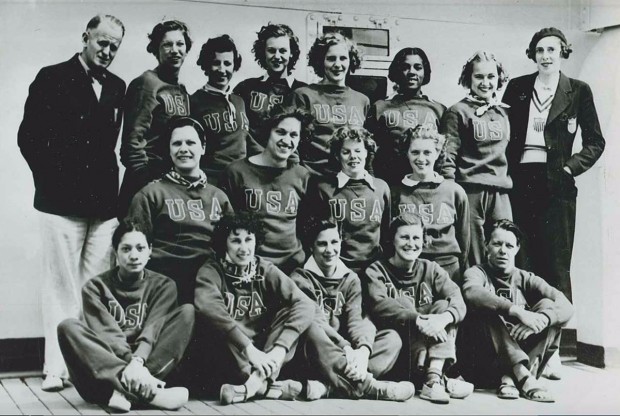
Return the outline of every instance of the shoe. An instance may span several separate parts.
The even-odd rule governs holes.
[[[245,385],[241,385],[223,384],[220,390],[220,403],[223,405],[228,405],[233,403],[244,402],[247,400],[247,390]]]
[[[63,390],[64,388],[63,380],[59,377],[54,375],[47,375],[43,381],[41,387],[42,390],[48,392],[57,392]]]
[[[539,382],[533,375],[528,375],[523,378],[517,383],[517,387],[520,391],[521,396],[529,400],[545,403],[551,403],[555,402],[553,395],[543,386]],[[525,385],[528,384],[528,380],[534,380],[529,383],[529,387],[527,390]]]
[[[148,404],[152,406],[164,410],[176,410],[182,407],[188,402],[189,394],[188,389],[184,387],[172,387],[170,388],[161,388],[157,390],[153,399]]]
[[[415,395],[415,386],[410,382],[404,381],[398,382],[377,380],[372,378],[368,389],[365,394],[365,397],[370,399],[394,401],[406,401]]]
[[[442,382],[437,381],[429,385],[430,384],[424,383],[420,396],[420,398],[430,401],[437,404],[448,404],[449,402],[450,396]]]
[[[329,387],[323,383],[317,380],[307,380],[306,387],[306,400],[312,401],[313,400],[317,400],[323,398],[328,397],[329,393]]]
[[[119,413],[125,413],[131,411],[131,403],[119,390],[114,390],[107,404],[108,408],[114,412]]]
[[[271,383],[267,391],[264,395],[264,398],[270,399],[289,400],[293,401],[298,399],[301,394],[303,387],[302,383],[294,380],[279,380]]]
[[[496,394],[498,398],[506,400],[514,400],[519,398],[520,394],[517,388],[514,384],[506,383],[501,383],[497,390]]]
[[[444,376],[443,379],[445,386],[445,391],[449,394],[450,398],[459,399],[463,399],[467,397],[473,393],[474,387],[472,383],[467,382],[460,377],[455,379]]]

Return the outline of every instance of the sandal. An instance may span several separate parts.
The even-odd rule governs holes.
[[[520,380],[518,383],[518,388],[522,397],[532,401],[546,403],[552,403],[556,401],[551,394],[546,388],[541,386],[533,387],[527,390],[524,389],[524,387],[527,382],[533,375],[528,375]]]
[[[498,388],[496,393],[498,398],[508,400],[514,400],[519,398],[519,391],[514,384],[506,383],[502,383]]]

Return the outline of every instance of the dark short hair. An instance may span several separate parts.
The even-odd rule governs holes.
[[[232,38],[229,35],[225,34],[218,37],[208,39],[206,43],[203,44],[196,64],[206,73],[215,57],[215,53],[229,52],[233,52],[233,67],[234,71],[238,71],[241,65],[242,59]]]
[[[466,88],[470,89],[474,63],[485,61],[494,62],[496,65],[498,76],[498,90],[502,88],[509,78],[508,74],[501,63],[495,58],[494,54],[490,53],[491,52],[481,50],[476,52],[473,56],[469,58],[463,67],[458,82],[458,84]]]
[[[520,246],[522,241],[524,240],[525,236],[521,229],[513,222],[507,219],[502,219],[495,222],[489,227],[485,227],[485,242],[489,243],[492,235],[494,231],[498,229],[502,229],[510,232],[514,234],[516,238],[518,247]]]
[[[255,235],[257,248],[263,244],[265,234],[263,224],[259,215],[255,213],[246,211],[239,211],[233,214],[225,214],[215,225],[212,237],[212,246],[217,257],[220,258],[225,258],[227,246],[226,242],[230,234],[235,231],[243,229]]]
[[[413,47],[407,47],[400,50],[394,57],[388,69],[388,77],[393,83],[399,84],[403,78],[401,66],[405,61],[407,56],[416,55],[421,58],[424,71],[424,78],[422,81],[421,85],[425,85],[429,83],[431,79],[431,69],[430,62],[425,52],[421,48]]]
[[[106,14],[98,14],[90,19],[86,27],[86,31],[97,28],[104,19],[120,27],[122,31],[123,37],[125,33],[125,27],[121,20],[112,15]]]
[[[148,244],[152,246],[153,238],[151,227],[148,224],[148,223],[140,219],[136,218],[127,217],[120,221],[120,223],[113,233],[112,238],[112,246],[115,252],[117,250],[121,240],[124,235],[130,232],[141,232],[145,237]]]
[[[332,46],[340,44],[344,44],[349,53],[349,58],[350,62],[349,67],[349,72],[354,73],[361,65],[362,54],[355,42],[340,33],[332,32],[317,38],[311,47],[308,53],[308,63],[313,69],[316,75],[322,78],[325,75],[324,70],[324,60],[328,50]]]
[[[536,47],[539,41],[545,37],[554,36],[560,39],[561,45],[561,57],[567,60],[572,52],[572,49],[565,36],[562,31],[554,27],[547,27],[549,28],[544,28],[534,34],[532,38],[526,51],[527,57],[536,62]]]
[[[311,216],[306,219],[297,219],[304,222],[301,228],[301,241],[306,252],[307,253],[311,253],[312,248],[319,234],[323,231],[329,229],[337,229],[340,236],[340,231],[337,223],[335,219],[326,217],[316,216]]]
[[[186,51],[190,52],[193,43],[189,33],[189,29],[184,22],[177,20],[168,20],[156,25],[148,36],[149,40],[146,50],[158,58],[158,51],[163,38],[166,33],[172,31],[182,31],[186,45]]]
[[[309,141],[313,135],[314,129],[314,117],[306,110],[300,107],[295,107],[278,104],[274,106],[263,120],[260,131],[261,137],[262,137],[268,140],[272,129],[278,126],[281,121],[287,118],[294,118],[300,121],[301,125],[300,134],[300,141]]]
[[[190,117],[180,116],[172,116],[168,121],[166,125],[165,134],[163,137],[163,143],[169,143],[171,139],[172,133],[175,129],[183,127],[188,126],[192,127],[198,134],[199,139],[202,144],[205,145],[206,141],[205,131],[202,125],[196,120]]]
[[[446,158],[446,148],[448,143],[444,135],[440,134],[434,124],[430,124],[420,124],[413,128],[409,128],[403,133],[400,147],[401,157],[405,158],[405,160],[408,160],[408,154],[412,141],[419,139],[426,140],[431,140],[435,143],[435,147],[438,153],[438,157],[435,163],[434,168],[435,171],[439,171],[445,162]]]
[[[424,245],[427,241],[427,234],[425,225],[423,219],[419,214],[405,210],[391,220],[388,230],[387,236],[385,238],[384,243],[387,255],[394,255],[395,251],[394,246],[394,239],[397,231],[400,227],[412,225],[419,225],[422,229]]]
[[[284,24],[275,24],[269,23],[265,26],[262,26],[259,32],[257,32],[258,37],[253,45],[252,51],[254,54],[256,62],[264,69],[267,69],[266,62],[266,43],[268,39],[287,36],[290,42],[290,56],[287,68],[287,72],[290,74],[293,70],[300,56],[299,40],[290,27]]]
[[[365,169],[372,172],[373,161],[378,147],[376,143],[373,139],[373,134],[364,128],[362,127],[354,127],[344,126],[338,128],[333,132],[329,142],[330,150],[330,161],[332,169],[336,172],[341,171],[341,165],[340,154],[346,140],[363,143],[367,153]]]

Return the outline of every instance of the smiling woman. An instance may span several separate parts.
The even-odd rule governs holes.
[[[126,168],[119,198],[119,218],[123,217],[132,198],[138,190],[152,180],[158,178],[169,169],[167,150],[167,144],[162,138],[166,123],[172,116],[189,116],[189,96],[184,86],[178,82],[180,69],[192,45],[188,27],[181,21],[171,20],[157,24],[149,36],[150,41],[146,50],[157,58],[158,66],[153,70],[148,70],[130,83],[125,98],[125,116],[120,154],[122,162]]]
[[[174,167],[158,181],[153,182],[146,186],[135,195],[129,209],[130,216],[139,218],[152,227],[154,234],[152,259],[148,265],[151,269],[172,278],[177,284],[179,303],[193,303],[196,272],[208,256],[212,254],[211,236],[214,225],[224,213],[233,212],[228,198],[221,190],[207,183],[206,175],[200,168],[200,160],[205,150],[204,131],[198,122],[188,117],[177,117],[170,120],[164,137],[169,139],[169,155]]]

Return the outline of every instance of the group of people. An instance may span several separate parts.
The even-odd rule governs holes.
[[[215,36],[202,45],[197,63],[208,78],[205,86],[190,95],[179,81],[179,72],[193,43],[187,25],[174,19],[157,24],[149,35],[148,50],[159,64],[132,81],[125,92],[125,83],[107,69],[121,45],[125,26],[114,16],[99,15],[90,20],[83,35],[83,50],[66,62],[41,69],[31,86],[17,140],[35,180],[34,208],[40,213],[44,265],[42,282],[45,337],[45,391],[61,390],[70,380],[84,399],[124,412],[140,404],[175,410],[188,400],[187,385],[209,393],[216,387],[223,405],[258,398],[315,400],[326,396],[407,401],[420,389],[420,397],[438,404],[470,395],[475,385],[496,388],[499,398],[554,402],[539,377],[561,378],[558,355],[561,331],[572,315],[570,276],[577,190],[573,178],[589,169],[603,153],[604,142],[589,86],[559,71],[572,50],[561,30],[547,27],[535,33],[526,52],[538,71],[509,81],[505,67],[489,51],[477,51],[465,64],[458,82],[468,93],[449,109],[421,93],[431,79],[431,63],[422,48],[408,47],[395,54],[387,75],[395,85],[395,94],[372,104],[367,96],[347,86],[347,76],[360,67],[362,55],[356,43],[339,33],[327,33],[315,40],[308,53],[308,63],[322,80],[309,86],[291,76],[301,54],[297,37],[287,25],[271,23],[261,28],[251,51],[266,75],[229,85],[243,60],[230,35]],[[115,148],[122,125],[120,160],[126,168],[120,191]],[[582,151],[571,152],[577,127],[581,127]]]

